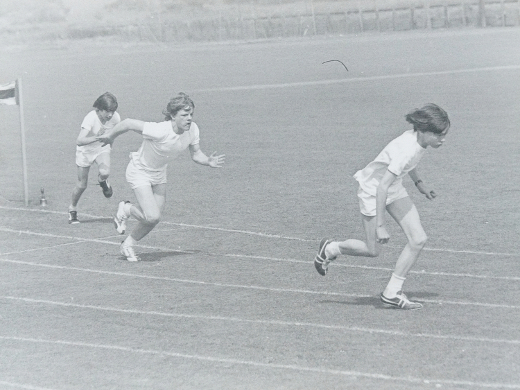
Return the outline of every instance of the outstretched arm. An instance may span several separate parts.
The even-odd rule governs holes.
[[[216,168],[220,168],[224,162],[225,158],[225,155],[216,155],[216,152],[214,152],[209,156],[205,155],[201,150],[199,144],[191,145],[189,147],[191,155],[193,161],[199,164]]]
[[[427,199],[432,200],[437,196],[436,193],[423,183],[419,176],[416,168],[415,168],[409,172],[409,175],[411,179],[412,179],[416,186],[419,191],[420,192],[425,195]]]
[[[128,118],[116,124],[113,128],[102,135],[97,137],[98,141],[102,142],[103,145],[112,144],[116,138],[120,135],[129,131],[133,131],[142,134],[143,131],[144,121],[133,119]]]

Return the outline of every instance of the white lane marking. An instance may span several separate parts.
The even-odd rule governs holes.
[[[454,335],[431,334],[425,333],[414,333],[374,328],[338,325],[331,325],[315,323],[274,320],[250,319],[232,317],[208,315],[201,315],[178,313],[139,310],[131,309],[123,309],[111,307],[81,304],[20,297],[8,296],[0,296],[0,299],[30,303],[84,309],[113,312],[127,314],[135,314],[156,316],[178,318],[195,319],[215,321],[240,322],[269,325],[326,329],[331,330],[346,330],[346,331],[399,336],[439,339],[444,339],[460,341],[469,341],[487,343],[499,343],[516,345],[520,345],[520,340],[512,339],[500,339]]]
[[[293,364],[267,363],[249,360],[226,358],[203,355],[188,354],[169,351],[164,351],[148,349],[126,347],[115,345],[89,343],[76,341],[41,339],[20,337],[0,336],[0,340],[33,343],[41,343],[84,348],[101,349],[145,355],[153,355],[218,363],[250,366],[271,369],[294,370],[294,371],[307,372],[354,377],[359,377],[397,382],[414,383],[425,383],[451,385],[460,385],[487,388],[495,388],[520,389],[520,385],[516,384],[489,382],[480,382],[460,380],[432,379],[421,378],[409,376],[401,377],[384,374],[315,367],[302,366]]]

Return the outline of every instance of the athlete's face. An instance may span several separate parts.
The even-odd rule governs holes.
[[[179,110],[175,116],[171,119],[176,123],[177,128],[181,134],[185,131],[189,130],[192,122],[193,110],[190,106],[188,106],[183,109]]]
[[[114,111],[100,110],[98,109],[96,110],[98,117],[103,124],[110,120],[113,116],[114,115]]]
[[[449,129],[450,128],[447,128],[441,133],[426,132],[422,133],[423,138],[423,142],[422,143],[424,147],[430,146],[433,148],[438,148],[443,145],[444,142]]]

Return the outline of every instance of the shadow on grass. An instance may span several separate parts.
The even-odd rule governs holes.
[[[374,296],[372,297],[362,297],[354,298],[354,300],[322,300],[318,302],[324,304],[330,303],[335,304],[349,305],[358,306],[372,306],[377,309],[395,309],[388,305],[383,304],[378,296]],[[438,293],[420,292],[408,292],[406,294],[410,300],[416,300],[420,302],[421,299],[433,298],[438,296]]]
[[[184,251],[178,250],[180,251],[163,251],[153,252],[141,253],[137,253],[137,255],[140,259],[141,262],[154,262],[161,261],[166,258],[183,255],[189,255],[198,253],[201,251],[193,250],[188,250]],[[126,260],[121,255],[121,259]]]
[[[113,218],[105,217],[107,218],[101,218],[85,219],[79,218],[81,223],[94,223],[98,222],[107,223],[113,223]]]

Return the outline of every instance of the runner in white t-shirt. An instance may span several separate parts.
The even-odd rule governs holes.
[[[98,168],[98,181],[103,193],[106,198],[111,198],[113,191],[108,181],[110,170],[110,159],[111,145],[103,145],[96,138],[120,122],[120,116],[116,111],[118,107],[117,98],[112,94],[107,92],[97,98],[93,105],[95,109],[89,112],[85,117],[81,125],[81,130],[77,138],[76,155],[76,160],[78,179],[75,187],[72,193],[72,199],[69,208],[69,224],[75,224],[79,223],[77,216],[77,205],[81,196],[87,187],[90,168],[95,162]]]
[[[189,148],[193,162],[215,168],[221,167],[226,156],[213,154],[206,156],[201,150],[199,144],[199,128],[192,120],[194,105],[193,101],[185,93],[179,93],[176,97],[172,98],[163,113],[166,117],[166,121],[158,123],[148,122],[132,119],[126,119],[121,122],[110,131],[98,137],[98,140],[105,144],[112,144],[116,137],[130,130],[142,134],[143,141],[138,151],[130,154],[130,160],[126,172],[126,179],[131,186],[137,199],[137,205],[124,201],[120,201],[114,221],[115,227],[120,234],[124,234],[126,229],[126,221],[131,215],[139,221],[137,225],[122,243],[120,249],[121,253],[129,261],[139,261],[132,247],[144,237],[157,225],[160,220],[165,201],[167,176],[166,171],[169,159]]]
[[[377,243],[386,244],[390,237],[385,226],[385,208],[402,228],[409,241],[398,258],[394,271],[386,288],[380,296],[383,303],[402,309],[420,309],[422,304],[410,301],[402,291],[404,281],[409,271],[416,261],[427,240],[426,234],[421,224],[418,212],[402,183],[402,178],[408,174],[414,182],[419,191],[432,201],[437,195],[426,186],[419,177],[416,167],[428,147],[438,148],[443,144],[450,125],[447,113],[435,104],[427,104],[423,108],[414,110],[406,115],[406,120],[413,125],[413,130],[407,131],[389,143],[372,162],[353,176],[359,183],[358,196],[366,238],[366,242],[350,238],[341,242],[322,239],[314,263],[317,270],[322,276],[327,273],[329,263],[341,255],[377,257],[380,251]]]

